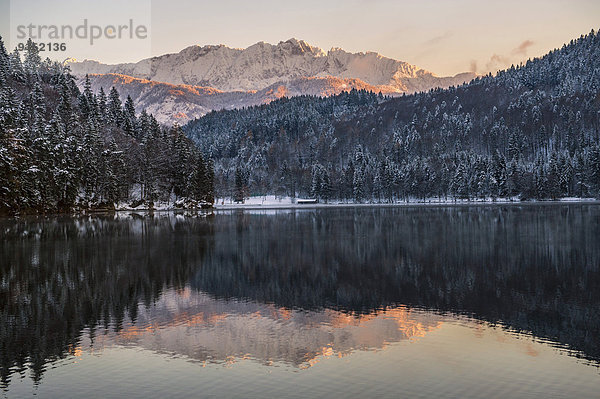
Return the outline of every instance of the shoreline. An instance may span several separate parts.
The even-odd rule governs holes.
[[[260,204],[233,204],[215,205],[209,208],[178,208],[162,207],[157,209],[145,208],[128,208],[75,210],[70,212],[48,213],[27,213],[12,215],[8,214],[0,215],[0,219],[4,219],[28,217],[73,216],[83,216],[107,214],[132,213],[175,213],[200,212],[208,214],[217,212],[271,210],[306,210],[329,209],[374,208],[412,208],[472,207],[517,206],[539,206],[562,205],[600,205],[600,199],[585,199],[567,198],[569,199],[514,201],[507,200],[489,201],[424,201],[385,203],[316,203],[308,204],[286,203],[278,204],[274,203]]]
[[[279,210],[300,209],[355,208],[367,208],[374,207],[390,208],[413,207],[461,207],[484,206],[512,206],[553,205],[582,205],[580,204],[600,205],[600,200],[594,199],[569,199],[559,200],[544,200],[522,201],[444,201],[408,202],[386,203],[332,203],[324,204],[322,203],[310,204],[234,204],[216,205],[209,209],[213,211],[252,210]]]

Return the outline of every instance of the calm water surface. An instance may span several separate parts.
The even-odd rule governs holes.
[[[379,208],[219,212],[212,214],[131,214],[13,219],[0,219],[0,395],[7,397],[230,397],[251,398],[274,397],[489,397],[599,398],[600,392],[600,205],[577,205]]]

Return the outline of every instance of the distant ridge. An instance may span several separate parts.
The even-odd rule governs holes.
[[[86,74],[102,75],[113,74],[106,78],[95,77],[95,86],[105,86],[111,78],[120,93],[143,92],[153,92],[142,101],[136,101],[138,107],[155,108],[159,120],[166,122],[176,119],[173,115],[174,108],[186,108],[184,120],[199,116],[211,110],[260,104],[273,98],[260,91],[281,87],[286,96],[308,94],[325,96],[356,88],[396,95],[459,85],[471,80],[477,75],[467,72],[451,77],[439,77],[430,72],[405,62],[388,58],[374,52],[350,53],[336,47],[326,52],[301,40],[289,39],[276,45],[260,42],[245,49],[236,49],[221,45],[190,46],[175,54],[168,54],[143,60],[136,63],[109,65],[89,60],[79,62],[71,59],[67,61],[73,73],[81,78]],[[142,91],[141,86],[151,82],[161,82],[172,85],[184,85],[202,87],[201,94],[203,101],[198,102],[197,96],[178,98],[171,92],[170,99],[179,105],[173,108],[154,103],[162,100],[157,85],[151,85]],[[139,80],[115,79],[115,75],[129,76]],[[234,95],[235,103],[230,101],[231,97],[219,92],[238,93]],[[216,99],[206,99],[215,95]]]
[[[117,88],[123,100],[130,95],[134,101],[138,113],[145,109],[149,113],[153,114],[158,121],[165,124],[177,123],[184,124],[190,120],[200,117],[213,110],[232,109],[264,104],[283,97],[291,97],[299,95],[308,95],[329,96],[353,89],[362,89],[375,92],[380,91],[384,94],[389,95],[395,93],[375,86],[369,85],[357,79],[345,79],[333,77],[322,77],[297,78],[284,83],[277,83],[263,89],[255,91],[231,91],[227,92],[209,87],[189,85],[179,85],[142,79],[120,74],[109,73],[107,74],[90,74],[89,78],[94,92],[98,92],[102,88],[107,92],[113,87]],[[80,79],[80,85],[83,85],[84,79]]]
[[[475,74],[467,72],[451,77],[437,77],[432,73],[405,62],[388,58],[374,52],[350,53],[338,48],[333,48],[326,53],[322,49],[310,45],[303,40],[289,39],[276,45],[260,42],[245,49],[235,49],[222,45],[190,46],[175,54],[168,54],[143,60],[136,63],[110,65],[88,60],[80,62],[70,60],[69,64],[74,74],[81,75],[88,73],[102,74],[115,73],[174,84],[186,84],[212,87],[224,91],[239,91],[260,90],[273,84],[284,82],[303,77],[331,77],[358,79],[370,85],[384,87],[387,92],[408,93],[461,84],[474,78]]]

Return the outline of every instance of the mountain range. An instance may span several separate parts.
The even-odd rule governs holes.
[[[130,95],[134,101],[138,112],[145,108],[163,123],[184,122],[201,116],[212,110],[231,109],[267,103],[279,98],[306,94],[324,96],[336,94],[353,88],[364,89],[389,95],[409,94],[434,88],[445,88],[462,84],[471,80],[476,76],[472,73],[462,73],[452,77],[439,77],[430,72],[405,62],[385,57],[375,52],[351,53],[336,47],[326,52],[301,40],[291,39],[275,45],[259,42],[245,49],[235,49],[222,45],[190,46],[178,53],[149,58],[135,63],[109,65],[90,60],[80,61],[68,60],[71,71],[80,78],[90,73],[93,90],[106,89],[114,85],[122,96]]]
[[[593,31],[541,57],[491,75],[476,78],[464,85],[392,98],[386,98],[367,91],[353,91],[323,98],[305,96],[279,99],[263,106],[213,112],[184,126],[183,130],[213,162],[218,195],[240,199],[253,195],[274,195],[362,202],[365,198],[391,202],[433,198],[440,199],[537,199],[571,197],[600,197],[600,34]]]

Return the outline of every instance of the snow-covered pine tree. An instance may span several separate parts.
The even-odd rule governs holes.
[[[111,87],[108,98],[107,122],[112,125],[119,127],[121,127],[123,123],[123,116],[122,103],[119,94],[115,88],[116,87]]]
[[[41,65],[41,58],[39,52],[38,45],[29,37],[24,47],[25,55],[23,65],[24,70],[27,75],[36,75]]]

